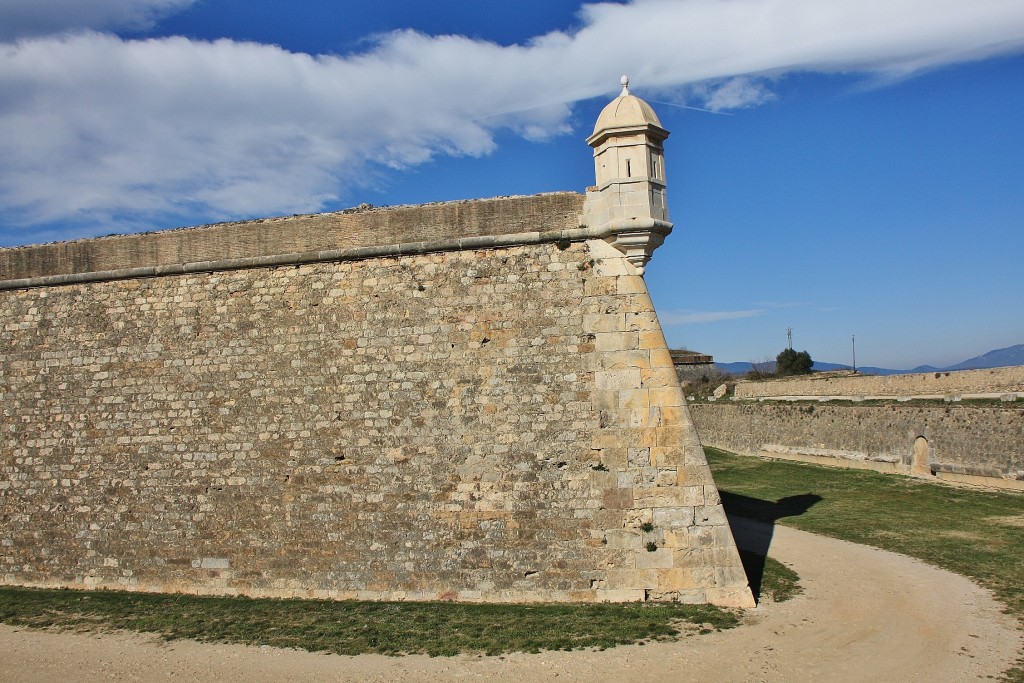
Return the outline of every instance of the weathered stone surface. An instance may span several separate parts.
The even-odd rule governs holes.
[[[584,331],[601,338],[600,312],[617,316],[622,312],[639,343],[617,343],[615,352],[594,354],[593,365],[603,408],[598,431],[593,435],[592,446],[595,450],[616,449],[614,468],[617,473],[615,493],[607,493],[609,501],[624,508],[621,520],[608,530],[608,544],[634,553],[632,577],[620,568],[608,585],[609,589],[640,588],[649,596],[691,601],[707,596],[700,588],[715,587],[724,604],[749,605],[753,603],[745,582],[735,583],[736,570],[743,571],[716,493],[706,497],[707,488],[714,489],[697,433],[690,419],[660,325],[641,278],[617,275],[617,288],[593,288],[602,294],[584,300]],[[589,242],[596,272],[620,273],[631,268],[622,255],[604,243]],[[731,570],[715,575],[710,554],[672,553],[669,548],[693,548],[695,536],[703,539],[703,546],[720,551],[715,557]],[[613,382],[603,379],[629,368],[640,368],[639,385],[634,380]],[[665,573],[673,568],[702,578],[704,584],[679,587],[678,573]],[[629,510],[622,494],[630,490]],[[715,529],[725,529],[725,535],[715,533]],[[621,457],[623,447],[627,453],[624,462]]]
[[[868,375],[845,375],[827,374],[782,378],[769,381],[742,381],[737,383],[735,392],[736,398],[791,397],[835,397],[846,398],[934,396],[947,397],[970,395],[986,395],[998,398],[1002,395],[1024,396],[1024,366],[987,369],[914,373],[884,376]]]
[[[953,474],[977,477],[973,483],[1020,488],[1024,475],[1024,408],[1009,405],[988,407],[950,404],[930,406],[797,405],[786,403],[716,403],[690,405],[690,411],[704,443],[742,454],[760,455],[910,474],[914,467],[915,447],[923,441],[928,443],[921,470],[936,472],[941,479]]]
[[[132,234],[0,250],[0,281],[63,274],[121,270],[141,267],[301,253],[335,249],[353,249],[403,243],[427,243],[455,238],[482,239],[532,231],[577,228],[585,197],[571,191],[539,195],[380,208],[362,208],[331,213],[270,218],[140,234]]]
[[[712,483],[648,295],[620,253],[601,240],[203,273],[15,290],[0,293],[1,512],[0,572],[7,583],[286,596],[512,601],[722,598],[724,604],[753,604],[728,527],[705,492]],[[705,582],[679,590],[674,568]],[[682,554],[695,547],[719,551]]]

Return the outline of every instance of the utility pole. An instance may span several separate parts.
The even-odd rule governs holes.
[[[792,329],[791,327],[787,327],[787,331],[788,347],[786,348],[792,349]]]
[[[856,335],[851,335],[852,353],[852,368],[854,373],[858,372],[857,371],[856,362],[855,336]]]

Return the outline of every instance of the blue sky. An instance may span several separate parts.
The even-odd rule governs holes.
[[[3,0],[0,4],[0,247],[260,216],[335,210],[365,202],[388,205],[584,188],[594,180],[590,151],[584,142],[601,107],[617,94],[619,74],[629,73],[632,91],[652,103],[672,137],[665,143],[670,212],[677,229],[655,256],[645,275],[671,345],[694,347],[724,361],[762,360],[777,355],[791,326],[794,346],[823,361],[849,362],[851,334],[857,337],[857,364],[896,367],[946,365],[1024,339],[1024,4],[1017,0],[652,0],[598,4],[529,0],[516,3],[384,0],[361,4],[306,0]]]

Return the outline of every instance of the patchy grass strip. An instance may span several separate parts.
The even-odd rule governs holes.
[[[1020,519],[1024,510],[1024,495],[942,486],[901,476],[739,456],[713,448],[705,448],[726,509],[731,514],[787,526],[905,554],[968,577],[992,591],[1024,625],[1024,526],[1005,522],[1010,519]],[[1005,675],[1005,680],[1024,683],[1024,656],[1015,668]]]
[[[371,653],[393,655],[417,653],[444,657],[469,652],[495,655],[511,652],[537,652],[545,650],[603,649],[619,645],[676,639],[682,636],[730,628],[740,623],[736,613],[704,605],[656,604],[568,604],[498,605],[447,603],[281,600],[95,591],[37,589],[2,587],[0,591],[0,621],[9,625],[88,631],[124,630],[157,634],[162,638],[272,646],[346,655]]]
[[[777,603],[786,601],[801,593],[803,589],[799,584],[799,577],[797,573],[784,564],[768,556],[764,561],[764,569],[760,589],[761,595]]]

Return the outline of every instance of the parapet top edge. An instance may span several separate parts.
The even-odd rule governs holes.
[[[284,215],[209,223],[191,226],[182,226],[135,232],[115,233],[104,235],[66,240],[60,240],[5,247],[0,247],[0,253],[58,245],[72,245],[91,242],[121,240],[156,235],[160,235],[237,226],[271,224],[306,219],[365,214],[404,211],[451,206],[481,204],[546,197],[571,195],[582,197],[582,193],[569,190],[557,190],[525,195],[502,195],[491,197],[448,200],[415,204],[384,205],[378,206],[364,203],[359,205],[334,211]]]
[[[127,269],[52,275],[0,281],[0,291],[5,291],[108,281],[158,277],[184,274],[260,268],[272,268],[322,262],[363,260],[375,258],[387,258],[453,251],[489,250],[546,243],[573,242],[608,238],[616,233],[607,227],[583,227],[573,229],[525,232],[503,235],[492,240],[477,238],[458,238],[429,242],[412,242],[300,253],[154,266],[147,266]],[[672,226],[665,224],[664,229],[669,232]]]

